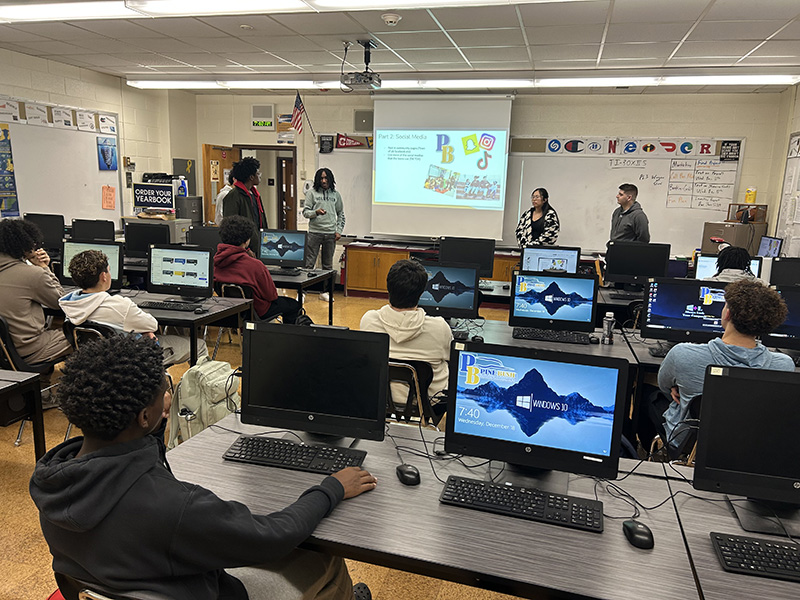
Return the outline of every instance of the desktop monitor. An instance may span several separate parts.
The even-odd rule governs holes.
[[[478,288],[478,265],[456,264],[428,261],[420,261],[428,275],[428,281],[418,304],[428,315],[440,316],[446,319],[453,318],[460,318],[473,319],[478,318],[479,299]]]
[[[439,262],[446,263],[478,264],[479,268],[477,276],[485,278],[492,278],[494,267],[495,239],[489,239],[450,237],[441,237],[439,241]]]
[[[104,240],[113,241],[115,237],[115,227],[113,221],[103,220],[73,219],[72,221],[71,238],[79,240]]]
[[[718,254],[701,254],[696,257],[695,274],[695,279],[701,280],[714,277],[717,272],[717,262]],[[762,257],[759,256],[751,258],[750,269],[755,276],[760,278],[762,263]]]
[[[568,273],[576,273],[578,265],[580,261],[580,248],[574,247],[542,246],[525,247],[522,252],[521,265],[521,270],[528,272],[540,272],[548,270],[555,270],[564,271]]]
[[[259,258],[266,265],[286,268],[299,267],[304,267],[307,232],[303,231],[273,230],[260,230]]]
[[[760,240],[759,247],[757,255],[761,257],[768,257],[775,258],[780,257],[781,250],[783,242],[782,238],[766,236],[762,236]]]
[[[97,250],[104,253],[108,259],[110,275],[112,279],[111,288],[118,289],[122,288],[123,270],[123,258],[122,243],[110,241],[88,241],[84,242],[72,240],[64,240],[62,244],[61,257],[62,255],[60,282],[65,285],[77,285],[72,278],[69,271],[69,264],[74,256],[86,250]]]
[[[670,249],[670,244],[648,244],[636,242],[629,242],[611,241],[608,245],[605,261],[606,265],[605,276],[606,281],[626,284],[646,284],[649,278],[666,276],[668,268]]]
[[[215,252],[221,241],[219,233],[219,227],[209,226],[191,226],[186,233],[186,244],[212,248]]]
[[[675,279],[657,278],[651,280],[646,288],[644,313],[641,324],[642,337],[646,338],[682,342],[704,343],[722,335],[724,331],[721,322],[722,310],[725,304],[724,292],[727,282],[707,282],[689,279]]]
[[[772,261],[770,279],[771,285],[796,285],[800,284],[800,258],[774,258]]]
[[[509,325],[515,327],[531,327],[545,329],[590,332],[594,331],[597,299],[597,279],[593,275],[530,273],[514,274],[511,290]]]
[[[628,367],[626,360],[600,356],[470,342],[451,344],[445,447],[447,452],[497,460],[532,469],[553,470],[613,479],[617,475],[625,401]]]
[[[296,430],[312,434],[382,441],[384,436],[388,384],[389,336],[383,333],[353,331],[336,327],[315,326],[303,327],[247,322],[243,337],[241,421],[245,423]],[[312,369],[307,368],[311,356],[319,357]]]
[[[788,310],[788,314],[786,320],[772,332],[761,337],[761,341],[765,346],[770,347],[789,349],[800,351],[800,286],[776,286],[776,289],[786,303]]]
[[[745,496],[748,500],[728,498],[743,528],[748,531],[785,535],[776,519],[776,512],[793,534],[798,536],[800,509],[800,463],[797,459],[800,448],[797,432],[799,424],[797,407],[800,373],[712,365],[707,367],[703,388],[693,485],[697,489]]]
[[[175,245],[151,245],[148,263],[147,292],[160,293],[180,296],[186,299],[191,298],[207,298],[213,295],[213,258],[214,252],[209,248]]]
[[[30,213],[24,213],[24,219],[36,225],[42,233],[43,238],[42,242],[44,247],[49,253],[60,252],[65,234],[65,221],[63,215]]]
[[[140,258],[147,258],[149,250],[151,244],[164,245],[170,243],[170,227],[167,223],[130,222],[126,222],[124,230],[125,242],[125,255],[129,257]]]

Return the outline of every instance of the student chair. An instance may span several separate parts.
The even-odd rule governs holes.
[[[51,373],[54,369],[55,364],[62,362],[63,358],[34,364],[28,363],[21,357],[16,349],[11,337],[7,321],[4,317],[0,315],[0,365],[3,369],[24,372],[44,374],[45,373]],[[20,446],[25,424],[28,419],[22,419],[17,437],[14,443],[15,446]],[[54,385],[47,388],[49,391]]]
[[[677,448],[668,444],[665,430],[662,427],[651,445],[651,456],[658,446],[666,446],[668,456],[670,460],[678,461],[689,466],[693,466],[696,452],[696,445],[699,428],[700,411],[702,399],[702,394],[698,394],[690,399],[685,419],[687,422],[686,432],[683,436]]]
[[[414,417],[420,417],[424,425],[435,424],[438,420],[434,414],[428,395],[428,388],[433,378],[433,370],[431,365],[425,361],[407,360],[389,360],[389,393],[387,397],[388,413],[393,414],[398,421],[402,419],[409,421]],[[402,382],[408,386],[408,394],[405,405],[402,410],[397,407],[391,392],[391,385],[393,381]]]
[[[253,288],[245,284],[238,284],[219,281],[214,281],[214,288],[218,296],[223,297],[249,299],[253,299]],[[241,326],[237,315],[220,321],[218,334],[211,360],[215,360],[220,343],[223,331],[228,330],[229,342],[231,342],[230,333],[231,329],[237,329]],[[273,315],[268,319],[261,319],[257,314],[255,310],[251,308],[251,320],[255,322],[272,322],[282,318],[282,313],[277,313]]]
[[[134,591],[122,593],[116,592],[95,584],[88,584],[67,575],[56,572],[55,577],[58,588],[57,592],[50,596],[47,600],[169,600],[167,596],[150,591]]]

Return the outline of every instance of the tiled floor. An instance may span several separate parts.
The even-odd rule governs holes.
[[[40,531],[37,511],[28,494],[28,482],[33,470],[34,458],[31,427],[27,424],[21,447],[13,446],[18,426],[0,428],[0,556],[0,600],[44,600],[56,587],[52,574],[50,553]],[[364,581],[369,585],[376,600],[500,600],[512,597],[363,563],[348,561],[354,581]],[[385,299],[357,297],[345,297],[337,292],[334,305],[334,324],[357,328],[364,311],[384,305]],[[68,422],[58,410],[49,410],[44,415],[49,448],[63,440]],[[240,339],[236,335],[230,345],[224,335],[218,359],[228,361],[237,367],[241,362]],[[327,306],[315,294],[306,297],[306,311],[316,323],[327,323]],[[485,318],[503,320],[507,319],[507,311],[503,309],[482,309],[481,313]],[[170,370],[176,383],[186,369],[186,365],[179,365]],[[211,347],[216,339],[216,328],[210,328],[207,341]]]

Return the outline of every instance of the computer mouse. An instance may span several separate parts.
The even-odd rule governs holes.
[[[510,284],[504,284],[502,287],[502,289],[506,290],[510,289]]]
[[[420,476],[419,471],[415,466],[408,464],[402,464],[397,466],[396,471],[399,481],[403,484],[409,486],[419,485],[420,481]]]
[[[600,342],[600,340],[595,336],[590,334],[589,339],[590,344],[599,344]]]
[[[312,271],[307,273],[307,277],[310,278],[314,276],[316,274]]]
[[[629,543],[638,548],[643,549],[650,549],[654,547],[654,539],[650,529],[647,525],[635,520],[631,519],[623,522],[623,531],[625,536]]]
[[[484,340],[484,338],[482,336],[478,335],[473,335],[471,339],[472,342],[483,342]]]
[[[195,315],[196,314],[202,314],[208,312],[208,309],[201,307],[199,307],[194,310]]]

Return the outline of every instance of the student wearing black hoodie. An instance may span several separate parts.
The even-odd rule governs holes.
[[[150,433],[157,432],[171,401],[163,371],[161,349],[151,339],[119,336],[84,346],[66,363],[58,392],[64,414],[85,434],[54,447],[38,462],[30,483],[30,493],[39,511],[43,533],[53,556],[53,571],[111,592],[147,591],[175,600],[260,600],[270,598],[336,599],[369,598],[369,591],[362,583],[354,588],[342,559],[296,548],[341,500],[374,489],[377,480],[365,470],[353,467],[338,472],[305,491],[298,500],[280,512],[264,516],[252,514],[244,504],[223,500],[202,487],[178,481],[170,471],[162,442]]]

